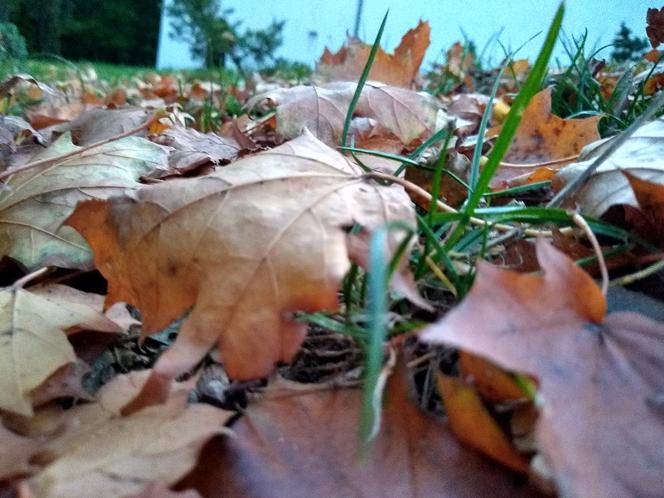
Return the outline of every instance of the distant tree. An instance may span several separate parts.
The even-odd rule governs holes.
[[[613,41],[614,49],[611,56],[617,61],[622,62],[633,60],[638,60],[649,45],[647,39],[638,37],[632,35],[632,32],[623,21],[620,28]]]
[[[166,11],[173,19],[171,37],[190,43],[192,57],[203,61],[206,67],[225,67],[229,59],[241,70],[248,59],[258,64],[262,64],[268,60],[274,60],[274,52],[283,43],[282,32],[285,21],[273,21],[265,30],[247,30],[240,32],[241,22],[233,22],[228,19],[235,10],[228,8],[223,9],[220,0],[173,0]]]
[[[16,24],[21,34],[26,38],[31,53],[56,54],[75,60],[90,60],[139,65],[155,65],[161,10],[161,0],[117,0],[109,1],[71,0],[0,0],[0,15],[6,13],[10,22]]]

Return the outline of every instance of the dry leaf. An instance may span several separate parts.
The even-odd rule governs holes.
[[[410,399],[405,371],[397,369],[388,381],[380,431],[367,455],[359,456],[357,428],[361,406],[361,391],[354,389],[314,389],[307,392],[304,384],[298,389],[277,384],[268,389],[266,396],[248,407],[243,417],[233,425],[235,438],[215,439],[204,449],[199,466],[177,486],[184,488],[195,487],[203,496],[237,496],[302,498],[316,496],[409,497],[432,496],[461,497],[479,496],[506,497],[533,496],[533,489],[516,485],[513,475],[472,450],[460,445],[440,420],[426,414]]]
[[[664,391],[664,325],[633,313],[614,313],[605,318],[606,303],[598,287],[574,262],[541,239],[537,247],[540,264],[545,272],[543,276],[505,271],[480,261],[475,283],[465,300],[439,322],[424,329],[420,338],[429,342],[443,342],[485,357],[509,370],[526,372],[538,378],[541,412],[536,435],[538,448],[551,468],[559,493],[563,496],[654,496],[663,488],[664,448],[664,429],[661,398]]]
[[[11,431],[0,424],[0,447],[3,449],[0,452],[0,481],[16,477],[30,473],[38,469],[31,461],[32,456],[39,450],[43,443],[42,438],[36,438],[32,439],[23,437]],[[3,491],[1,484],[0,486],[0,492]]]
[[[107,139],[111,138],[136,128],[147,121],[152,115],[151,111],[138,107],[130,107],[121,109],[92,109],[82,114],[72,121],[68,128],[71,132],[74,143],[80,146],[86,146]],[[145,137],[145,132],[141,135]]]
[[[646,18],[647,24],[646,29],[646,33],[653,48],[658,47],[664,40],[664,7],[659,9],[655,8],[648,8]]]
[[[492,363],[479,356],[470,354],[462,350],[459,354],[459,368],[461,376],[474,387],[477,391],[485,400],[496,403],[526,398],[525,395],[510,375]]]
[[[566,206],[580,209],[585,214],[598,218],[608,210],[611,205],[621,204],[638,207],[638,203],[626,177],[622,174],[621,170],[627,170],[633,175],[646,181],[664,184],[664,118],[659,118],[642,126],[605,161],[576,193],[566,198]],[[570,165],[557,173],[553,185],[558,190],[582,173],[611,143],[611,138],[596,143],[586,149],[580,158],[581,161]]]
[[[37,461],[49,460],[48,465],[28,481],[29,488],[39,498],[109,496],[124,496],[143,492],[151,484],[170,485],[180,479],[195,464],[200,449],[210,437],[228,431],[222,426],[233,413],[202,404],[186,405],[187,393],[192,383],[178,387],[178,393],[164,406],[149,408],[126,418],[118,417],[121,406],[134,396],[150,372],[144,371],[117,377],[100,391],[98,403],[84,405],[60,412],[53,425],[58,428],[52,433],[51,438],[33,458]]]
[[[518,472],[527,473],[528,469],[528,461],[513,448],[506,436],[484,406],[482,400],[471,386],[460,380],[455,378],[439,374],[437,378],[438,389],[444,403],[451,430],[461,441],[478,450],[497,461]]]
[[[118,332],[120,328],[100,313],[74,305],[68,306],[66,302],[59,302],[32,293],[23,289],[5,288],[0,291],[1,336],[0,347],[0,409],[16,413],[28,415],[32,414],[31,392],[39,386],[60,367],[76,360],[73,350],[66,337],[64,331],[74,327],[83,327],[93,330]]]
[[[320,86],[298,86],[280,89],[253,97],[247,104],[251,108],[263,102],[276,107],[276,131],[287,139],[296,138],[306,128],[327,145],[336,146],[341,143],[344,122],[349,105],[356,88],[356,82],[338,82]],[[398,138],[405,146],[416,139],[428,136],[447,121],[436,100],[430,95],[421,94],[405,89],[368,82],[363,90],[354,112],[354,117],[371,118]]]
[[[78,201],[86,199],[98,199],[120,194],[126,189],[139,187],[138,178],[160,168],[165,168],[166,152],[159,146],[139,137],[129,137],[109,143],[63,160],[56,159],[61,155],[73,152],[80,149],[71,143],[69,134],[65,134],[43,152],[33,157],[34,161],[54,158],[54,162],[16,173],[6,180],[6,188],[0,191],[0,255],[8,255],[18,260],[28,268],[33,269],[46,265],[55,265],[70,268],[87,268],[90,264],[91,256],[85,241],[71,227],[63,226],[63,222],[70,214]]]
[[[661,244],[664,242],[664,185],[643,180],[628,171],[623,171],[623,173],[628,180],[639,206],[638,209],[634,209],[630,206],[626,206],[625,219],[634,226],[635,231],[648,240]]]
[[[182,174],[196,169],[206,164],[226,164],[237,158],[242,148],[236,140],[211,133],[204,134],[192,129],[179,126],[173,126],[163,132],[157,141],[176,149],[169,155],[169,166],[175,172]]]
[[[417,76],[427,48],[430,42],[430,27],[428,22],[420,20],[417,26],[409,31],[403,36],[399,45],[392,54],[388,54],[379,47],[369,74],[368,79],[382,82],[389,85],[410,88]],[[356,81],[360,79],[373,45],[366,44],[355,38],[349,36],[346,46],[342,47],[335,55],[326,48],[317,66],[315,75],[321,82],[342,81]]]
[[[558,169],[572,162],[575,156],[580,153],[584,146],[600,138],[597,127],[600,116],[578,119],[564,119],[551,114],[551,89],[547,88],[534,96],[524,111],[522,119],[513,141],[504,157],[503,162],[515,164],[536,164],[531,167],[513,167],[501,166],[492,181],[492,187],[497,188],[509,188],[516,177],[532,174],[539,168],[539,164],[549,161],[572,157],[566,161],[559,162],[548,167]]]
[[[94,249],[96,265],[110,283],[107,303],[123,301],[136,305],[142,312],[144,333],[160,330],[193,306],[174,346],[157,361],[151,390],[159,384],[159,377],[172,378],[194,366],[216,343],[230,377],[245,380],[269,375],[277,361],[289,361],[299,348],[306,326],[289,318],[289,313],[298,310],[336,309],[338,284],[350,266],[345,229],[357,223],[369,231],[396,219],[414,225],[413,205],[400,187],[383,187],[363,178],[362,170],[311,136],[307,134],[280,147],[239,160],[209,176],[165,182],[107,202],[96,201],[80,203],[68,222],[81,232]],[[395,249],[402,236],[395,234],[390,238],[390,249]]]

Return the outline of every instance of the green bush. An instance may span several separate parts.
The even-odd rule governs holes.
[[[0,62],[9,59],[23,59],[27,57],[26,40],[20,33],[15,25],[11,23],[0,22]]]

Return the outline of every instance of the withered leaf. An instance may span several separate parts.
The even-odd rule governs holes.
[[[578,119],[563,119],[551,113],[551,89],[547,88],[534,96],[524,111],[522,119],[513,141],[503,159],[504,162],[518,165],[529,164],[537,164],[572,157],[566,161],[558,162],[547,167],[556,170],[572,162],[586,144],[599,140],[600,136],[597,127],[600,117],[596,116]],[[525,183],[529,181],[527,177],[537,171],[540,166],[524,167],[510,167],[503,165],[492,180],[492,186],[499,188],[506,188],[516,183]],[[554,176],[552,172],[548,177]]]
[[[276,106],[276,131],[287,139],[299,136],[304,128],[309,129],[315,136],[328,145],[333,146],[340,144],[345,117],[356,87],[356,82],[336,82],[321,86],[298,86],[280,89],[253,97],[247,104],[250,108],[264,102]],[[367,82],[355,109],[354,116],[374,119],[383,127],[397,137],[406,145],[418,138],[432,133],[438,125],[445,124],[446,119],[437,102],[431,95],[425,95],[409,90],[373,82]]]
[[[68,306],[66,301],[50,299],[19,288],[5,288],[0,291],[0,403],[0,409],[16,413],[28,415],[32,413],[30,393],[39,386],[60,367],[76,360],[72,347],[68,342],[64,331],[74,327],[83,327],[93,330],[115,332],[121,331],[120,327],[97,311],[74,304]]]
[[[442,421],[424,413],[410,397],[405,371],[396,370],[388,381],[380,431],[367,454],[361,456],[358,446],[357,427],[361,405],[361,392],[356,389],[307,390],[307,386],[277,383],[268,389],[265,396],[247,409],[242,418],[232,426],[236,437],[213,440],[203,451],[200,465],[177,486],[183,488],[194,487],[205,496],[217,496],[222,492],[230,496],[275,497],[348,496],[377,497],[393,496],[404,497],[433,496],[459,497],[478,496],[512,497],[537,496],[532,489],[515,483],[514,474],[458,443]]]
[[[439,374],[437,378],[438,389],[444,403],[450,427],[453,433],[463,442],[512,469],[519,472],[527,473],[528,461],[516,451],[491,415],[488,412],[479,396],[471,386],[459,379]]]
[[[653,48],[657,48],[664,40],[664,7],[659,9],[655,8],[648,8],[646,16],[647,25],[646,28],[646,33]]]
[[[418,74],[420,66],[430,42],[430,27],[428,22],[420,20],[417,26],[409,31],[403,36],[399,45],[392,54],[387,53],[379,47],[369,73],[368,79],[391,85],[410,88]],[[349,36],[346,44],[337,53],[333,54],[326,48],[316,67],[316,77],[323,82],[340,81],[356,81],[360,79],[373,45],[364,43],[357,39]]]
[[[599,217],[607,211],[611,205],[622,204],[638,207],[637,201],[626,177],[622,174],[621,170],[626,170],[640,179],[664,185],[664,118],[661,117],[643,125],[604,162],[598,168],[583,186],[573,195],[566,198],[566,206],[579,207],[582,212],[591,216]],[[553,181],[554,188],[559,189],[582,173],[611,143],[612,139],[606,139],[588,147],[580,157],[580,161],[570,165],[558,172]]]
[[[119,412],[123,404],[134,396],[149,374],[149,370],[117,377],[100,391],[97,402],[52,414],[51,433],[44,435],[49,438],[34,456],[35,461],[48,463],[41,471],[28,480],[28,486],[36,496],[48,498],[55,497],[125,496],[142,492],[149,485],[172,485],[194,466],[201,448],[210,437],[229,431],[222,426],[233,413],[203,404],[187,405],[187,393],[192,383],[177,387],[177,395],[172,397],[166,405],[147,409],[127,417],[120,417]]]
[[[215,164],[225,164],[237,158],[242,148],[238,142],[232,138],[219,136],[213,133],[201,133],[191,128],[185,128],[181,126],[174,126],[164,131],[157,141],[175,149],[169,156],[169,165],[172,170],[178,173],[185,173],[208,163]]]
[[[485,357],[507,369],[532,374],[538,379],[541,411],[536,434],[537,447],[551,468],[559,493],[564,496],[653,496],[659,493],[664,482],[661,470],[664,465],[664,426],[658,402],[664,390],[664,325],[633,313],[614,313],[604,318],[606,303],[598,287],[574,262],[543,240],[537,244],[539,262],[545,273],[541,276],[502,270],[485,263],[480,263],[475,283],[466,299],[439,322],[424,329],[420,337],[427,342],[444,342]]]
[[[59,161],[59,156],[78,150],[72,143],[69,134],[65,134],[44,151],[33,157],[34,161],[54,158],[54,162],[16,173],[8,178],[4,189],[0,191],[0,254],[14,257],[31,270],[46,265],[55,265],[70,268],[84,268],[90,266],[91,256],[86,243],[77,232],[63,223],[79,200],[99,199],[122,193],[125,189],[139,187],[138,178],[156,169],[165,167],[167,153],[159,146],[139,137],[128,137]]]
[[[160,330],[193,306],[173,347],[159,358],[150,386],[153,391],[161,376],[169,379],[194,366],[213,345],[217,344],[229,376],[241,380],[269,375],[277,361],[290,361],[302,341],[305,326],[292,320],[288,314],[299,309],[309,311],[337,307],[337,288],[350,265],[345,228],[357,223],[369,231],[396,219],[413,225],[414,215],[409,199],[401,187],[383,187],[365,179],[360,168],[309,134],[271,150],[242,159],[206,177],[173,180],[105,201],[81,202],[68,222],[81,232],[94,249],[96,266],[110,282],[107,303],[123,301],[136,305],[142,312],[144,333]],[[390,236],[390,250],[396,249],[400,235]]]

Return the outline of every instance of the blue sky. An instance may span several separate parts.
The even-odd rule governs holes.
[[[500,40],[507,48],[516,48],[538,33],[546,30],[558,5],[556,0],[513,1],[483,0],[364,0],[359,33],[363,40],[373,40],[386,9],[391,9],[382,44],[387,49],[393,49],[407,30],[415,26],[420,18],[431,23],[431,43],[425,62],[425,67],[440,58],[440,52],[465,35],[476,43],[479,51],[500,31]],[[267,26],[273,19],[286,20],[284,31],[284,43],[277,54],[282,57],[312,64],[320,57],[325,45],[336,51],[344,41],[346,33],[353,30],[358,0],[222,0],[222,7],[234,9],[233,20],[242,20],[244,26],[256,29]],[[578,36],[587,28],[589,43],[598,47],[611,42],[622,20],[639,36],[645,36],[645,16],[648,7],[662,7],[658,2],[639,0],[567,0],[563,28],[566,33]],[[162,19],[158,67],[196,67],[197,63],[191,60],[187,44],[170,40],[168,22]],[[526,45],[518,55],[532,59],[540,48],[543,38],[543,34]],[[491,55],[497,62],[502,56],[502,49],[496,43],[488,46],[487,55]],[[565,53],[559,45],[556,52],[559,57]],[[608,56],[610,48],[603,52]]]

